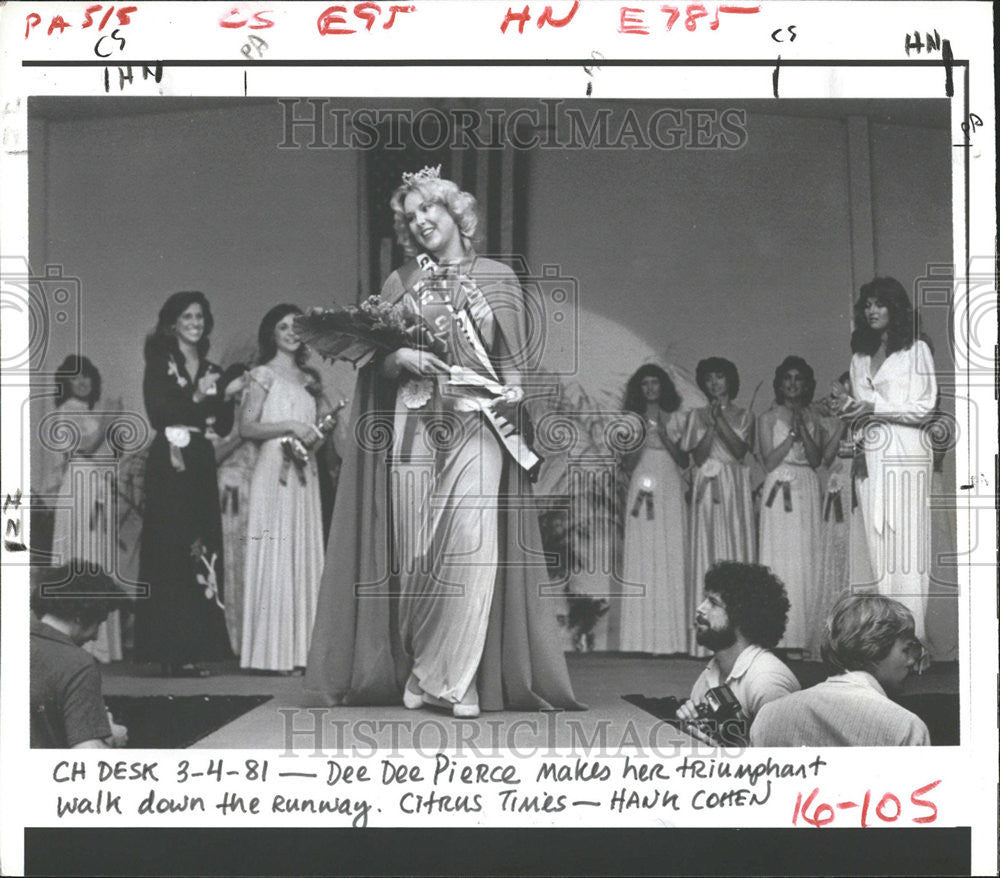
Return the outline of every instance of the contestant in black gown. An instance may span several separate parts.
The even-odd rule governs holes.
[[[167,674],[190,676],[208,675],[195,663],[231,657],[224,615],[222,543],[215,456],[206,431],[227,435],[232,425],[232,406],[223,402],[217,383],[221,370],[206,358],[213,321],[208,301],[202,292],[191,291],[172,294],[161,309],[155,331],[146,340],[143,390],[148,419],[157,433],[149,452],[145,483],[146,497],[140,557],[140,580],[149,586],[149,596],[136,602],[135,651],[137,660],[159,662]]]

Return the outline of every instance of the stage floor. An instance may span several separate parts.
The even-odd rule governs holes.
[[[689,744],[690,740],[646,711],[624,700],[623,695],[638,694],[656,698],[671,695],[684,699],[707,660],[687,657],[655,657],[614,653],[568,653],[567,660],[576,695],[589,709],[583,712],[515,712],[485,713],[477,720],[455,720],[448,713],[428,708],[411,712],[400,706],[315,708],[303,694],[301,677],[264,675],[239,669],[234,661],[212,665],[213,676],[201,679],[159,677],[155,666],[120,662],[102,666],[106,696],[268,695],[271,699],[206,735],[192,746],[196,748],[261,748],[285,751],[290,744],[299,753],[370,753],[375,746],[435,752],[444,747],[467,747],[471,753],[504,748],[538,752],[551,747],[593,748],[616,752],[623,746],[655,747],[662,751]],[[934,664],[925,675],[908,680],[906,694],[958,692],[958,663]],[[823,677],[822,665],[802,662],[788,662],[805,686]]]

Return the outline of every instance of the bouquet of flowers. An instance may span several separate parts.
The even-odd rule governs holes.
[[[332,309],[312,309],[309,313],[295,318],[296,333],[303,342],[327,361],[343,360],[352,363],[356,368],[364,365],[377,353],[388,353],[406,347],[429,352],[448,362],[447,343],[436,335],[423,317],[403,302],[392,304],[373,294],[359,305]],[[488,402],[499,400],[512,404],[520,401],[523,395],[520,388],[506,386],[473,370],[452,365],[447,383],[468,395],[469,399]],[[412,376],[405,381],[402,388],[402,400],[408,408],[422,408],[431,397],[434,380],[429,377]]]
[[[423,318],[400,303],[390,304],[377,295],[372,295],[357,306],[329,309],[314,308],[307,314],[295,318],[295,330],[299,338],[327,361],[345,360],[357,367],[362,366],[378,353],[389,353],[404,347],[428,351],[445,360],[447,353],[445,342],[435,336],[431,328]]]

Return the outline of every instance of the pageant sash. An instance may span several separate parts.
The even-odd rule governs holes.
[[[445,297],[446,308],[469,344],[474,356],[490,378],[502,387],[502,381],[486,350],[473,315],[478,311],[481,315],[488,305],[483,295],[473,283],[464,284],[468,299],[461,309],[456,308],[449,297]],[[533,480],[537,476],[542,460],[529,446],[513,424],[493,410],[489,400],[475,399],[476,406],[501,443],[516,463],[524,469]],[[426,254],[419,254],[416,259],[422,273],[432,276],[418,281],[417,287],[422,281],[432,279],[438,267],[434,260]],[[419,301],[419,289],[414,287],[415,298]]]

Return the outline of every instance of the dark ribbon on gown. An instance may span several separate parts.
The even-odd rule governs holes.
[[[780,488],[782,493],[784,510],[786,512],[792,512],[792,507],[791,486],[789,481],[783,480],[774,483],[765,504],[768,508],[772,507]]]
[[[833,491],[827,493],[824,506],[824,513],[823,515],[824,521],[828,521],[830,517],[831,511],[834,512],[836,523],[842,523],[844,520],[843,506],[841,496],[841,490]]]
[[[654,520],[654,506],[653,495],[651,491],[643,489],[638,492],[631,510],[631,516],[638,518],[642,504],[645,503],[646,515],[647,520]]]
[[[224,514],[239,515],[239,490],[237,486],[232,485],[228,485],[224,487],[221,505],[221,512]]]

